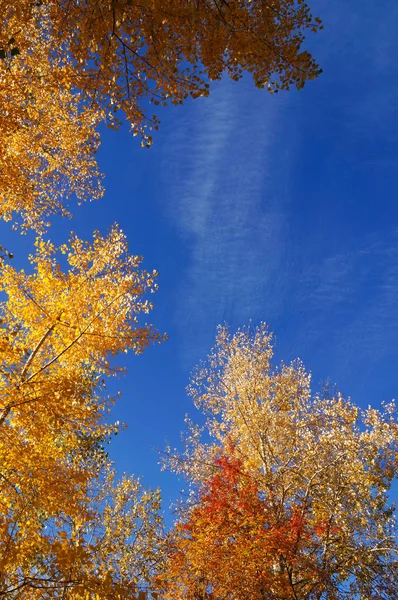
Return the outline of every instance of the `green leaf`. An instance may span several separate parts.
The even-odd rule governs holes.
[[[20,52],[19,48],[15,47],[11,49],[11,56],[13,57],[20,54]]]
[[[0,49],[0,59],[5,59],[6,57],[6,53],[4,49]]]

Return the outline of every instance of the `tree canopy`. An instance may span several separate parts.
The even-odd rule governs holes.
[[[163,590],[167,597],[192,599],[209,595],[216,600],[250,598],[312,600],[369,598],[390,600],[396,597],[397,561],[396,525],[393,505],[388,493],[397,471],[398,428],[396,407],[392,402],[379,411],[372,408],[363,411],[339,394],[311,394],[309,375],[299,361],[274,369],[272,365],[272,337],[267,328],[262,326],[240,330],[232,337],[225,328],[220,328],[215,348],[207,362],[199,367],[190,388],[195,404],[208,416],[204,430],[191,424],[184,454],[168,451],[167,464],[187,477],[196,492],[170,537],[169,563],[163,581]]]

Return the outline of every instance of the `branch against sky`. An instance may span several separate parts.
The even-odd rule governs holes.
[[[251,73],[257,86],[273,92],[295,86],[299,88],[319,75],[320,70],[309,52],[301,49],[307,32],[315,32],[321,27],[319,19],[313,18],[306,3],[293,0],[277,0],[270,5],[265,0],[220,2],[216,0],[165,0],[134,2],[56,1],[32,3],[28,0],[2,1],[3,26],[0,36],[0,72],[1,90],[0,139],[3,161],[0,176],[0,214],[7,220],[17,217],[28,228],[43,229],[47,218],[53,213],[68,214],[65,203],[72,194],[80,200],[100,197],[103,192],[95,159],[99,141],[96,131],[100,121],[118,127],[120,111],[124,112],[134,134],[142,135],[142,144],[148,146],[152,143],[151,130],[158,128],[158,119],[149,106],[179,104],[189,97],[208,96],[210,80],[220,79],[225,71],[236,81],[246,72]]]

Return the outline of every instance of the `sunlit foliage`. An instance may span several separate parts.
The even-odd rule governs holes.
[[[136,587],[137,577],[146,577],[154,560],[152,553],[157,543],[160,521],[157,515],[160,496],[142,491],[137,480],[126,478],[116,483],[103,445],[119,427],[106,424],[113,400],[104,395],[105,376],[120,372],[111,357],[129,350],[138,353],[160,338],[150,325],[139,325],[138,318],[152,309],[146,295],[156,289],[155,274],[140,269],[141,258],[128,254],[126,240],[120,229],[114,226],[106,238],[96,232],[91,245],[73,235],[69,242],[58,249],[39,238],[36,244],[36,253],[31,258],[33,273],[18,272],[11,265],[3,263],[0,272],[0,286],[6,297],[0,307],[0,597],[29,599],[46,597],[65,598],[130,597]]]
[[[272,369],[272,337],[265,326],[237,331],[232,337],[224,327],[219,330],[216,346],[207,362],[196,371],[190,391],[196,404],[207,416],[205,431],[210,441],[202,441],[202,429],[192,424],[183,455],[168,450],[168,463],[175,471],[185,474],[195,489],[199,489],[198,504],[192,502],[171,538],[169,569],[164,589],[172,598],[196,598],[198,593],[209,594],[215,599],[273,598],[304,600],[358,598],[391,600],[396,595],[397,563],[396,524],[388,492],[397,471],[398,426],[394,404],[386,405],[382,412],[371,408],[362,411],[339,394],[313,395],[310,388],[310,376],[299,361]]]

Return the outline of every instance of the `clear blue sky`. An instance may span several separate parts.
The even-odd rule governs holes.
[[[147,351],[143,356],[127,358],[129,376],[116,382],[123,395],[114,417],[129,424],[129,429],[116,438],[111,452],[119,470],[143,474],[146,485],[163,487],[166,504],[177,497],[181,484],[171,474],[160,474],[155,447],[178,444],[185,412],[195,413],[185,393],[190,371],[211,349],[217,324],[227,322],[234,328],[251,320],[268,322],[277,337],[277,360],[300,357],[312,372],[315,390],[324,379],[335,381],[341,391],[363,407],[396,397],[398,390],[398,60],[398,3],[394,0],[311,1],[311,9],[324,20],[325,30],[310,40],[309,46],[325,70],[322,76],[303,90],[273,96],[254,88],[249,77],[237,84],[226,79],[214,86],[211,96],[165,110],[151,150],[142,150],[125,125],[119,132],[104,131],[98,160],[106,176],[106,195],[101,201],[76,208],[72,222],[56,220],[49,234],[56,242],[67,239],[69,228],[88,238],[95,227],[105,231],[116,220],[128,235],[131,252],[144,255],[146,268],[159,270],[160,290],[153,299],[156,306],[150,320],[170,337],[166,344]],[[1,235],[16,256],[15,264],[20,265],[31,248],[33,236],[19,237],[2,224]]]

